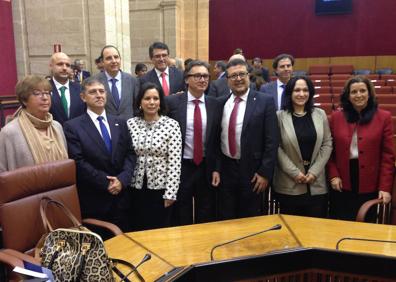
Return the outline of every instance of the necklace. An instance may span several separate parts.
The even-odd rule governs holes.
[[[306,115],[306,112],[301,113],[293,112],[293,115],[297,117],[302,117]]]

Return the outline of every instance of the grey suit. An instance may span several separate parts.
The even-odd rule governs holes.
[[[121,93],[120,106],[117,108],[113,97],[111,93],[105,72],[99,72],[95,77],[103,83],[105,87],[107,94],[106,112],[112,115],[117,116],[122,119],[127,120],[133,117],[134,100],[138,93],[139,89],[139,83],[137,79],[133,77],[129,74],[121,72]]]
[[[209,86],[208,96],[216,97],[216,98],[221,96],[230,94],[230,89],[228,85],[228,82],[226,77],[222,77],[218,79],[211,81],[210,85]]]
[[[280,110],[282,107],[284,101],[283,100],[283,94],[282,96],[281,105],[278,104],[278,99],[277,80],[263,85],[261,86],[260,91],[269,95],[274,99],[275,107],[276,105],[277,110]]]
[[[307,193],[307,184],[298,184],[293,179],[301,172],[305,174],[305,169],[303,165],[302,158],[297,138],[294,127],[291,113],[284,111],[278,111],[277,114],[281,137],[280,145],[278,151],[278,162],[275,171],[273,183],[274,188],[277,193],[289,195],[299,195]],[[317,177],[315,182],[310,185],[311,195],[318,195],[327,193],[325,173],[325,166],[332,152],[332,139],[326,113],[321,109],[315,107],[312,113],[312,118],[317,136],[311,159],[311,165],[308,172]]]

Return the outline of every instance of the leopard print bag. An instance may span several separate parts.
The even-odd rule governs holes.
[[[39,250],[39,256],[41,259],[42,266],[50,269],[53,273],[55,281],[114,281],[112,269],[112,263],[107,254],[102,239],[98,234],[94,233],[83,227],[70,211],[61,203],[46,197],[42,199],[40,210],[44,225],[51,231],[42,237],[35,250]],[[72,228],[61,228],[53,230],[45,214],[45,210],[48,203],[54,204],[61,208],[73,223],[76,226]]]

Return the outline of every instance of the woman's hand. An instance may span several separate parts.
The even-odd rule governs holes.
[[[383,200],[383,203],[386,204],[390,202],[391,200],[391,194],[388,192],[383,191],[379,191],[379,195],[378,198]]]
[[[306,177],[301,171],[295,178],[294,176],[294,181],[299,184],[304,183],[305,183],[306,179]]]
[[[172,200],[166,199],[164,201],[164,207],[167,208],[171,206],[175,201],[176,200]]]
[[[308,173],[305,177],[305,183],[309,184],[313,184],[311,183],[315,182],[316,178],[316,176],[312,175],[314,174]]]
[[[337,177],[335,177],[331,179],[331,185],[332,189],[333,189],[337,191],[342,192],[343,185],[342,187],[342,182],[341,178]]]

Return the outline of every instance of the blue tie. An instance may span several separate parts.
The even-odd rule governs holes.
[[[112,145],[110,136],[108,131],[103,121],[104,117],[102,116],[98,116],[98,118],[97,118],[99,122],[102,135],[103,140],[104,140],[106,147],[110,154],[112,151]]]
[[[117,110],[120,104],[120,101],[118,89],[116,86],[117,79],[113,78],[111,79],[112,85],[111,90],[113,98],[117,108]]]

